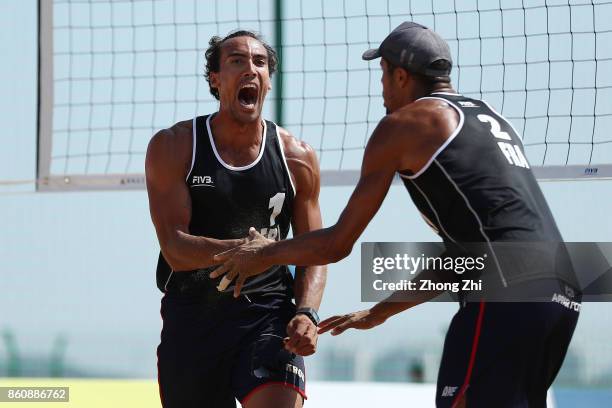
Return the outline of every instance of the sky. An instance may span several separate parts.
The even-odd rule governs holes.
[[[24,354],[47,356],[57,336],[64,335],[69,339],[68,360],[73,364],[120,376],[155,377],[155,353],[160,331],[159,302],[161,294],[155,287],[155,264],[159,250],[149,215],[145,191],[33,193],[30,185],[0,191],[0,330],[11,329],[16,335],[20,349]],[[4,63],[0,65],[0,118],[3,128],[0,138],[0,181],[35,179],[36,158],[37,62],[36,1],[4,0],[0,5],[0,45]],[[389,321],[382,327],[370,332],[353,332],[337,338],[324,337],[320,341],[320,349],[349,348],[366,355],[402,348],[441,349],[443,333],[458,305],[435,303],[421,306]],[[573,182],[547,182],[540,184],[566,241],[612,241],[612,223],[608,209],[612,196],[612,180]],[[438,241],[436,237],[423,222],[401,186],[393,186],[380,211],[362,236],[361,241]],[[612,369],[612,308],[607,304],[586,304],[584,308],[572,348],[588,361],[589,369],[596,373]],[[355,245],[353,253],[346,259],[329,267],[329,279],[320,313],[322,317],[370,307],[360,301],[359,245]],[[333,225],[353,189],[348,187],[323,187],[321,194],[321,206],[325,225]],[[323,354],[311,358],[312,376],[317,374]]]

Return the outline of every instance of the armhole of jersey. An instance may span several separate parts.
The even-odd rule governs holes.
[[[276,123],[272,122],[275,126],[276,135],[280,150],[284,166],[286,170],[289,181],[293,191],[294,196],[295,198],[296,193],[296,189],[291,176],[284,151],[283,144],[279,131],[279,127]]]
[[[192,146],[192,157],[191,166],[189,172],[188,172],[185,180],[188,183],[189,178],[193,170],[195,161],[196,154],[197,132],[197,117],[195,117],[194,116],[192,128],[193,127],[192,135],[193,139]]]
[[[501,119],[505,121],[513,130],[521,142],[522,142],[523,138],[523,135],[517,131],[513,124],[509,121],[502,115],[493,108],[487,101],[483,100],[481,100],[491,111]]]
[[[446,99],[437,97],[430,96],[421,98],[418,100],[429,99],[434,99],[441,100],[448,103],[451,106],[457,111],[460,117],[459,123],[455,129],[448,138],[434,153],[422,168],[414,174],[409,176],[404,174],[398,173],[402,178],[410,179],[414,179],[418,177],[429,168],[438,155],[449,145],[460,132],[463,126],[464,122],[464,115],[462,111],[456,106],[451,102]]]

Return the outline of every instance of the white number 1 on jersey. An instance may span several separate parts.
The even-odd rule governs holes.
[[[285,197],[285,193],[278,193],[273,196],[270,200],[268,209],[272,208],[273,209],[272,213],[270,217],[270,227],[274,226],[276,221],[275,220],[280,213],[282,209]]]
[[[269,206],[268,208],[273,210],[270,216],[270,228],[263,228],[260,233],[270,239],[277,239],[278,232],[278,228],[273,228],[276,223],[276,218],[280,213],[282,209],[285,197],[285,193],[278,193],[270,198]]]

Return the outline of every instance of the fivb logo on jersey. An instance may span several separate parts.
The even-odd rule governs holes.
[[[192,179],[192,186],[197,187],[215,187],[214,182],[212,176],[193,176]]]

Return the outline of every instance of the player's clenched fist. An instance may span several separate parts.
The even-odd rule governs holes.
[[[284,339],[285,347],[288,351],[303,356],[315,354],[318,336],[317,327],[309,317],[302,314],[298,314],[290,321],[287,327],[287,333],[288,337]]]

